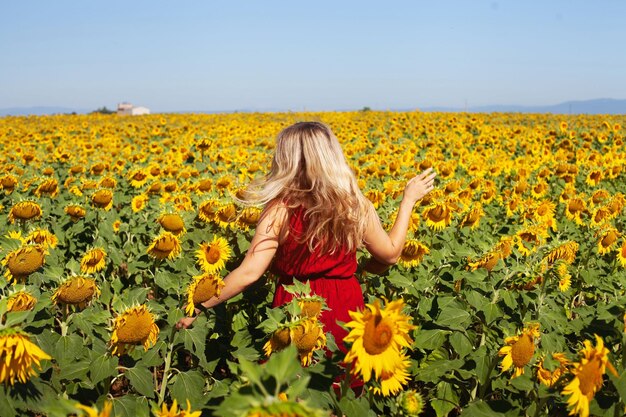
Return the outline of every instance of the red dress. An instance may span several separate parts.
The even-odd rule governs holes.
[[[309,281],[312,292],[325,298],[329,310],[323,311],[319,319],[324,325],[324,331],[329,332],[333,335],[338,346],[343,352],[347,352],[342,339],[347,335],[347,331],[337,324],[337,320],[345,323],[351,321],[348,311],[364,310],[364,301],[361,287],[354,274],[357,268],[356,251],[350,252],[343,250],[338,250],[331,254],[324,254],[318,250],[311,252],[306,243],[298,243],[297,238],[301,236],[306,229],[305,211],[304,207],[297,207],[292,213],[289,219],[289,233],[285,240],[278,248],[270,271],[278,277],[273,303],[274,308],[290,302],[293,296],[284,289],[282,284],[292,284],[294,278],[302,282]]]

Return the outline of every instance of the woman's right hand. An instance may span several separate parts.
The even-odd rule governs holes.
[[[404,191],[404,198],[409,200],[414,205],[431,191],[434,189],[434,179],[437,174],[433,170],[433,168],[429,168],[408,181]]]
[[[186,329],[192,325],[196,318],[194,317],[183,317],[177,322],[176,327],[178,329]]]

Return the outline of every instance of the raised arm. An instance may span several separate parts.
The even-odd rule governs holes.
[[[382,269],[380,264],[386,266],[394,264],[398,261],[403,249],[413,208],[415,204],[430,192],[434,187],[433,183],[436,175],[431,167],[407,182],[396,219],[389,233],[384,230],[379,219],[372,206],[372,210],[365,234],[365,246],[376,262],[372,263],[371,268],[365,268],[371,272],[377,272]]]
[[[241,264],[224,278],[225,285],[222,289],[219,297],[214,297],[201,304],[207,308],[211,308],[237,295],[250,285],[255,282],[265,273],[271,262],[278,247],[281,231],[286,218],[286,209],[277,204],[268,207],[261,216],[249,248]],[[196,317],[186,317],[179,320],[176,328],[188,328],[193,322]],[[200,310],[196,309],[196,315]]]

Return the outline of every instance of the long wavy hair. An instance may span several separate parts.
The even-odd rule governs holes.
[[[347,162],[337,138],[328,126],[319,122],[298,122],[284,129],[278,135],[270,172],[264,177],[252,182],[243,194],[243,202],[258,205],[281,204],[287,207],[290,214],[296,207],[304,206],[307,228],[303,235],[296,238],[302,243],[306,242],[311,251],[318,250],[333,253],[340,248],[349,251],[355,251],[363,242],[366,225],[371,214],[371,205],[361,192],[354,174]]]

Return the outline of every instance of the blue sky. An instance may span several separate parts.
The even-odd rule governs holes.
[[[599,98],[626,98],[626,57],[624,53],[626,1],[531,0],[507,1],[324,1],[125,1],[3,0],[0,6],[0,107],[60,106],[90,110],[105,105],[111,108],[123,100],[158,111],[289,110],[386,109],[405,109],[438,106],[462,107],[496,104],[547,105],[565,101]]]

